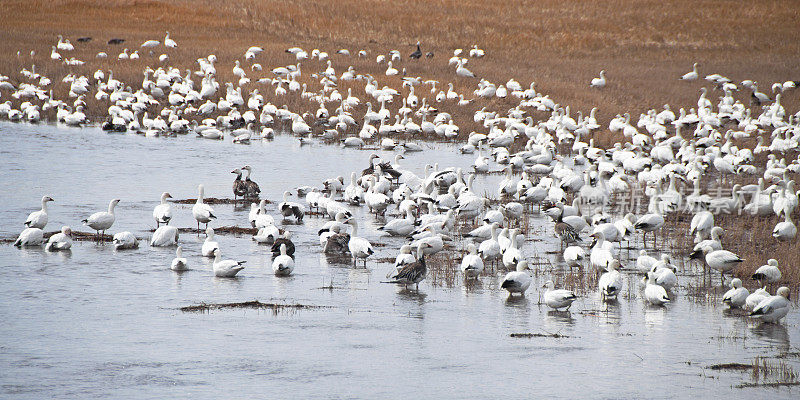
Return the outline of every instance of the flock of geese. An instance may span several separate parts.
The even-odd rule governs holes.
[[[369,240],[358,235],[358,226],[348,207],[362,206],[379,216],[393,211],[400,217],[388,221],[380,230],[389,235],[407,237],[387,278],[389,282],[418,285],[427,275],[426,256],[442,251],[457,235],[470,239],[460,265],[465,280],[483,275],[487,265],[510,270],[500,285],[512,295],[525,293],[531,285],[520,222],[534,206],[553,218],[553,232],[561,239],[564,261],[571,266],[585,266],[599,273],[598,291],[604,300],[613,301],[623,288],[623,270],[633,269],[645,275],[641,297],[651,305],[668,304],[677,282],[676,268],[666,253],[655,259],[642,249],[633,268],[621,265],[619,246],[641,232],[644,247],[649,233],[654,246],[669,214],[683,211],[693,216],[688,232],[697,244],[686,252],[725,279],[745,260],[722,246],[723,229],[714,222],[718,215],[747,213],[765,222],[777,217],[772,236],[781,242],[795,242],[798,229],[792,219],[800,195],[792,178],[800,171],[800,157],[785,158],[797,154],[800,137],[800,112],[787,113],[780,98],[796,88],[795,80],[772,84],[772,96],[758,91],[758,83],[747,79],[738,84],[719,73],[704,76],[712,89],[702,88],[696,108],[680,109],[677,116],[668,105],[642,113],[634,124],[630,114],[618,115],[608,123],[608,131],[623,133],[625,141],[604,149],[596,146],[593,138],[603,132],[593,109],[585,116],[537,91],[533,82],[526,88],[513,78],[499,84],[478,78],[465,65],[486,55],[476,45],[468,54],[457,48],[449,61],[455,80],[476,82],[473,93],[457,93],[452,85],[410,76],[408,68],[396,69],[403,61],[399,50],[376,56],[376,63],[386,65],[385,76],[401,76],[401,87],[394,88],[379,82],[379,77],[355,72],[353,65],[338,73],[327,51],[287,48],[298,63],[274,68],[258,80],[247,76],[265,74],[258,58],[263,49],[253,45],[233,65],[234,82],[217,82],[217,56],[198,57],[196,70],[183,72],[170,65],[167,53],[157,57],[160,67],[145,67],[141,84],[114,79],[113,71],[98,70],[89,76],[71,72],[57,80],[42,76],[33,68],[21,70],[17,85],[0,75],[0,95],[9,91],[13,99],[0,104],[0,119],[35,122],[54,114],[56,122],[79,126],[90,122],[84,112],[87,96],[108,107],[103,128],[110,131],[135,131],[151,136],[193,133],[213,140],[230,135],[236,143],[272,138],[276,131],[285,131],[306,140],[342,138],[343,146],[360,147],[373,142],[385,150],[418,151],[422,148],[407,139],[424,134],[453,139],[461,133],[451,113],[440,110],[487,102],[473,117],[486,131],[470,133],[460,152],[477,155],[470,171],[429,165],[421,177],[400,166],[401,154],[392,163],[372,154],[367,169],[352,172],[348,186],[343,177],[331,177],[320,187],[298,187],[307,204],[290,202],[288,190],[278,209],[283,218],[303,219],[307,209],[331,219],[318,234],[324,252],[348,254],[356,265],[375,253]],[[723,299],[728,306],[748,308],[752,317],[774,323],[789,311],[789,288],[781,287],[771,297],[764,286],[750,293],[737,277]],[[294,249],[289,232],[278,230],[263,201],[251,203],[250,224],[259,229],[253,240],[273,245],[275,274],[291,275]],[[243,268],[241,261],[223,260],[209,223],[216,218],[214,209],[203,202],[203,185],[192,210],[198,229],[205,223],[207,236],[202,255],[215,258],[214,275],[232,278]],[[170,225],[169,192],[153,212],[158,225],[150,245],[177,245],[178,229]],[[32,213],[15,245],[42,246],[49,197],[42,198],[42,210]],[[235,168],[234,196],[245,200],[258,198],[261,189],[250,179],[251,167]],[[501,202],[497,205],[471,187],[476,175],[499,170],[506,174],[492,193]],[[549,282],[544,293],[545,304],[555,309],[569,308],[578,296]],[[94,214],[82,222],[100,234],[113,226],[116,198],[107,211]],[[141,45],[150,55],[122,52],[118,58],[154,57],[158,47],[173,48],[178,44],[167,35],[163,41],[149,40]],[[772,260],[752,276],[763,285],[781,281],[777,263]],[[612,214],[622,197],[642,195],[647,208]],[[69,249],[71,230],[67,227],[47,240],[48,250]],[[60,54],[74,51],[74,46],[60,36],[49,59],[81,66]],[[298,98],[317,111],[298,113],[272,103]],[[139,246],[133,233],[115,233],[114,244],[121,249]],[[494,97],[516,102],[516,106],[503,112],[490,109]],[[67,101],[54,98],[52,86],[57,81],[69,86]],[[605,70],[589,84],[599,91],[606,85]],[[187,267],[179,245],[172,269]],[[550,112],[550,117],[537,122],[526,112]],[[700,80],[696,65],[680,81]],[[340,49],[335,56],[337,63],[350,57],[350,50]],[[468,222],[479,226],[463,234],[456,228]],[[317,72],[303,72],[302,66],[323,65]],[[422,55],[419,45],[410,58],[417,61]],[[584,249],[582,237],[592,237],[592,245]],[[742,101],[740,91],[750,91],[749,99]],[[744,145],[750,138],[758,142],[753,148]],[[352,93],[363,86],[364,98]],[[512,153],[512,144],[525,144]]]

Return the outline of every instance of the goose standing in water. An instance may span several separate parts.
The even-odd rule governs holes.
[[[176,257],[172,260],[171,264],[170,269],[174,271],[184,271],[188,269],[188,264],[187,259],[182,257],[182,247],[177,245],[176,252]]]
[[[276,276],[286,276],[290,275],[293,270],[294,266],[294,261],[292,257],[287,254],[287,247],[285,243],[281,243],[279,249],[280,254],[275,257],[273,261],[272,266],[273,271]]]
[[[531,283],[531,278],[527,271],[528,267],[526,260],[520,260],[517,265],[515,271],[512,271],[506,274],[501,284],[501,288],[506,289],[509,293],[509,297],[515,293],[519,293],[524,297],[525,292],[529,287]]]
[[[172,212],[171,205],[165,200],[172,197],[168,192],[164,192],[161,196],[160,203],[154,208],[153,212],[153,216],[157,223],[157,229],[162,222],[168,225],[172,217]]]
[[[366,259],[374,253],[371,243],[366,239],[358,236],[358,226],[356,220],[351,220],[347,222],[352,226],[352,232],[348,244],[348,248],[353,258],[353,265],[357,267],[357,260],[362,259],[366,268]]]
[[[283,195],[283,201],[277,206],[284,218],[285,218],[293,215],[297,222],[301,222],[305,214],[305,207],[298,203],[288,201],[288,197],[292,195],[289,191],[285,191]]]
[[[274,243],[271,247],[271,252],[274,258],[275,257],[281,254],[281,248],[283,245],[286,249],[286,254],[294,258],[295,249],[295,245],[291,239],[291,231],[285,230],[281,236],[275,239]]]
[[[478,277],[484,269],[484,265],[483,261],[478,254],[477,247],[471,242],[468,246],[468,253],[463,257],[461,265],[461,270],[465,279],[473,279]]]
[[[242,198],[246,197],[247,191],[246,183],[242,178],[242,170],[238,168],[230,172],[237,175],[232,185],[232,189],[234,194],[234,203],[237,199],[238,196]]]
[[[116,206],[120,201],[120,199],[115,199],[110,202],[107,212],[99,212],[92,214],[89,218],[82,220],[83,223],[96,231],[97,239],[100,240],[105,233],[105,231],[113,225],[115,221],[115,216],[114,211]]]
[[[26,247],[41,246],[44,242],[43,233],[42,229],[38,228],[25,228],[20,234],[14,243],[14,246],[19,247]]]
[[[791,308],[791,304],[789,300],[790,294],[789,288],[784,286],[778,289],[775,296],[768,297],[760,302],[753,310],[750,314],[751,317],[759,319],[764,322],[776,323],[782,318],[786,316]]]
[[[50,237],[46,245],[45,250],[50,251],[69,250],[72,245],[72,240],[71,236],[72,232],[70,226],[63,226],[60,232],[55,234]]]
[[[216,219],[213,208],[208,205],[203,203],[204,195],[204,187],[201,183],[198,187],[198,197],[195,204],[192,209],[192,213],[194,217],[197,222],[197,228],[198,234],[200,231],[200,223],[204,223],[207,229],[208,228],[208,224],[212,219]]]
[[[131,232],[127,231],[123,231],[118,233],[113,236],[113,243],[116,250],[134,249],[138,248],[138,239]]]
[[[245,178],[246,192],[245,197],[250,198],[259,198],[261,190],[259,186],[256,182],[252,181],[250,177],[252,172],[252,168],[248,165],[246,165],[241,169],[247,171]]]
[[[215,276],[218,277],[233,278],[245,267],[241,265],[247,261],[222,260],[221,256],[221,252],[219,248],[213,250],[212,256],[214,256],[213,269]]]
[[[552,280],[548,280],[544,286],[547,289],[544,295],[544,301],[546,305],[558,311],[562,308],[566,307],[566,311],[568,311],[572,303],[577,299],[577,295],[572,291],[564,289],[554,289],[554,284]]]
[[[623,286],[622,276],[618,270],[620,264],[618,260],[614,259],[607,267],[608,271],[602,274],[598,282],[598,285],[600,289],[602,300],[615,299]]]
[[[214,236],[214,232],[213,228],[208,227],[206,230],[206,235],[207,235],[201,248],[201,252],[202,256],[207,257],[213,257],[215,250],[219,249],[219,245]]]
[[[340,225],[334,225],[329,230],[320,234],[320,241],[323,248],[323,252],[326,254],[330,254],[339,255],[349,253],[349,248],[348,248],[350,237],[349,233],[343,232],[344,228]]]
[[[401,267],[394,275],[390,276],[391,281],[388,283],[398,283],[406,286],[410,284],[415,284],[418,291],[418,283],[425,279],[427,273],[427,269],[424,257],[424,249],[429,245],[424,242],[419,242],[417,246],[416,257],[416,261],[408,263]]]
[[[42,207],[41,210],[30,213],[28,217],[25,222],[25,225],[30,228],[35,228],[44,229],[48,221],[47,203],[54,200],[48,196],[43,196],[41,200]]]
[[[655,277],[653,272],[648,272],[647,281],[644,292],[645,299],[649,304],[657,306],[661,306],[665,304],[670,302],[668,295],[665,288],[655,283]]]
[[[179,235],[179,230],[173,226],[165,225],[164,227],[160,227],[156,229],[152,236],[150,243],[151,247],[165,247],[175,245],[177,244]]]
[[[724,285],[724,274],[731,271],[735,270],[744,260],[734,253],[727,250],[713,250],[710,246],[704,247],[706,264],[711,268],[720,272],[722,285]]]
[[[750,294],[748,290],[742,286],[742,281],[738,278],[734,278],[731,282],[731,289],[726,292],[723,297],[722,303],[727,305],[731,308],[742,308],[746,303],[746,299]]]

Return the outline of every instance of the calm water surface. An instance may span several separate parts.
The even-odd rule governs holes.
[[[245,236],[217,235],[225,257],[248,261],[238,279],[214,278],[209,261],[198,256],[203,237],[183,233],[180,239],[192,270],[179,274],[169,270],[174,248],[150,248],[146,241],[154,224],[151,214],[163,190],[178,198],[195,198],[197,184],[204,183],[208,197],[231,197],[232,169],[250,163],[266,198],[279,202],[283,191],[301,185],[319,185],[324,179],[366,168],[370,152],[325,145],[302,146],[288,135],[246,146],[187,137],[150,139],[131,134],[108,135],[94,128],[77,129],[0,123],[0,189],[2,193],[0,237],[17,236],[28,213],[37,209],[42,195],[52,195],[47,232],[65,225],[86,231],[79,221],[94,212],[105,210],[110,199],[121,198],[112,232],[128,230],[145,239],[135,251],[114,251],[113,246],[76,241],[70,253],[52,253],[0,244],[0,336],[0,398],[396,398],[400,397],[483,398],[581,398],[708,398],[731,395],[735,398],[797,398],[800,389],[739,389],[734,386],[749,381],[749,374],[703,369],[712,364],[730,362],[750,363],[753,357],[789,355],[784,361],[798,372],[798,311],[794,309],[782,325],[763,326],[723,312],[722,306],[681,295],[666,308],[647,308],[638,294],[635,275],[628,276],[630,295],[611,306],[602,305],[594,291],[573,304],[572,313],[552,313],[538,301],[546,275],[537,276],[525,299],[510,301],[498,285],[503,273],[483,277],[477,285],[467,288],[458,281],[450,287],[423,280],[418,293],[381,282],[391,265],[371,260],[365,270],[323,256],[315,233],[325,220],[308,216],[302,225],[287,225],[298,248],[295,272],[290,278],[273,277],[269,252]],[[281,312],[238,310],[184,313],[177,308],[200,303],[255,301],[327,306],[331,308]],[[467,167],[474,160],[445,145],[430,145],[430,151],[407,154],[402,166],[422,175],[425,163]],[[382,238],[377,228],[383,222],[356,209],[362,235],[379,244],[377,258],[394,257],[403,240]],[[247,210],[216,204],[217,225],[247,225]],[[525,254],[545,256],[553,232],[529,238]],[[175,205],[175,226],[194,227],[190,205]],[[510,333],[560,333],[564,338],[511,338]],[[543,232],[547,222],[536,216],[533,232]],[[491,186],[499,177],[478,180],[476,187]]]

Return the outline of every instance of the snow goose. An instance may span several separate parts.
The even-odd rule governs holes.
[[[500,245],[498,241],[498,235],[497,231],[498,223],[492,223],[491,232],[491,237],[488,239],[480,243],[478,250],[481,256],[485,261],[489,261],[493,263],[501,257],[501,252]]]
[[[261,227],[253,237],[254,241],[260,244],[265,244],[272,245],[280,234],[279,228],[274,225],[266,225],[268,226]]]
[[[96,231],[98,240],[101,236],[101,232],[105,235],[105,231],[111,227],[115,220],[115,216],[114,211],[116,206],[120,201],[120,199],[114,199],[109,203],[108,212],[99,212],[92,214],[89,218],[82,220],[83,223]]]
[[[118,233],[113,236],[113,243],[116,250],[134,249],[138,248],[138,240],[134,234],[128,231],[124,231]]]
[[[247,261],[222,260],[221,256],[221,252],[219,248],[215,248],[212,253],[214,258],[213,267],[214,275],[218,277],[233,278],[244,268],[243,264]]]
[[[653,275],[654,283],[665,288],[666,290],[670,290],[677,285],[677,278],[674,267],[669,264],[669,256],[663,253],[662,259],[652,266],[650,271]]]
[[[207,257],[213,257],[215,249],[219,249],[219,245],[214,236],[214,232],[213,228],[209,227],[206,230],[206,237],[203,244],[201,248],[201,252],[202,256]]]
[[[174,271],[184,271],[188,269],[188,264],[187,259],[182,257],[182,246],[177,246],[175,254],[176,254],[175,259],[174,257],[169,268]]]
[[[525,292],[529,287],[531,283],[531,278],[527,271],[528,267],[526,260],[520,260],[516,267],[516,270],[506,274],[501,284],[501,288],[505,289],[509,292],[509,296],[511,296],[515,293],[520,293],[523,297]]]
[[[513,229],[509,237],[510,243],[509,247],[503,252],[502,261],[505,267],[510,269],[516,265],[523,257],[522,253],[518,247],[516,229]]]
[[[69,226],[63,226],[60,232],[55,234],[51,236],[47,242],[45,249],[48,251],[69,250],[72,244],[72,240],[71,236],[72,232]]]
[[[744,260],[737,255],[727,250],[713,250],[709,245],[703,248],[706,254],[705,257],[706,264],[711,268],[720,272],[722,281],[724,284],[724,273],[735,270]]]
[[[569,246],[564,250],[563,255],[564,259],[568,266],[573,267],[581,267],[582,263],[586,256],[584,249],[578,246]]]
[[[273,261],[272,266],[273,271],[276,276],[286,276],[290,275],[293,270],[294,266],[294,259],[287,254],[287,247],[285,243],[280,244],[280,255],[276,256]]]
[[[646,250],[640,250],[639,256],[636,261],[636,267],[638,271],[642,273],[647,274],[658,261],[658,260],[653,257],[648,255]]]
[[[426,276],[427,272],[427,268],[425,260],[425,249],[428,245],[423,242],[417,243],[416,260],[404,265],[391,276],[388,278],[393,280],[388,283],[398,283],[406,286],[410,284],[415,284],[418,291],[418,285]]]
[[[713,250],[721,250],[722,248],[720,238],[724,231],[721,227],[715,227],[711,229],[711,238],[703,240],[695,245],[691,254],[690,255],[690,259],[702,259],[704,255],[704,248],[709,247]]]
[[[407,236],[415,230],[415,218],[411,209],[405,210],[406,218],[397,218],[390,221],[383,226],[378,228],[378,230],[385,232],[392,236]]]
[[[601,294],[603,300],[616,298],[618,294],[621,290],[623,285],[622,277],[618,269],[620,265],[618,260],[614,259],[607,267],[608,271],[602,274],[598,282]]]
[[[593,78],[591,81],[590,86],[594,88],[601,88],[605,86],[606,84],[605,70],[601,70],[600,73],[600,77],[598,78]]]
[[[786,206],[784,214],[784,221],[780,222],[776,224],[772,232],[773,237],[780,241],[789,241],[795,238],[797,231],[797,226],[793,222],[791,218],[791,213],[788,206]]]
[[[790,294],[789,288],[784,286],[778,289],[775,296],[771,296],[761,301],[753,310],[750,314],[751,317],[759,319],[764,322],[772,323],[776,323],[782,318],[786,316],[791,308],[791,304],[789,300]]]
[[[48,196],[43,196],[41,200],[42,207],[41,210],[30,213],[24,224],[30,228],[36,228],[43,229],[46,225],[48,221],[47,203],[54,200]]]
[[[484,269],[484,265],[483,261],[478,254],[477,247],[472,243],[467,245],[468,253],[463,258],[461,264],[461,270],[465,279],[470,279],[477,278],[481,274]]]
[[[358,236],[358,225],[356,221],[351,219],[348,223],[352,226],[352,232],[348,244],[348,248],[353,258],[353,265],[356,265],[358,259],[363,259],[365,267],[366,265],[366,259],[374,253],[371,243],[366,239]]]
[[[151,238],[150,245],[154,247],[165,247],[169,246],[176,245],[178,240],[179,232],[177,228],[173,226],[165,225],[164,227],[160,227],[156,229]]]
[[[464,59],[459,59],[457,63],[456,74],[461,77],[469,77],[474,78],[475,74],[466,68],[464,67],[465,61]]]
[[[294,258],[295,249],[295,245],[291,239],[291,232],[285,229],[275,240],[271,247],[271,251],[274,258],[281,254],[280,248],[282,244],[286,246],[286,254]]]
[[[216,219],[213,208],[208,205],[203,203],[204,195],[204,187],[201,183],[198,187],[198,197],[195,204],[192,209],[192,213],[194,217],[197,222],[197,231],[200,232],[200,223],[204,223],[208,228],[208,224],[212,219]]]
[[[696,236],[695,242],[699,242],[707,238],[709,233],[714,226],[714,217],[712,213],[708,211],[701,211],[696,214],[693,217],[690,224],[690,234]]]
[[[645,299],[650,305],[660,306],[666,303],[671,302],[666,291],[665,288],[659,285],[655,284],[655,278],[652,272],[648,272],[647,282],[645,288],[644,293]]]
[[[172,211],[171,206],[166,200],[173,197],[167,192],[163,192],[160,199],[160,203],[154,208],[153,213],[153,217],[157,223],[157,229],[162,222],[168,225],[172,217]]]
[[[596,232],[591,235],[594,239],[594,241],[591,247],[590,258],[590,265],[598,271],[605,270],[607,267],[614,259],[612,252],[613,246],[611,242],[606,241],[603,232]]]
[[[332,227],[329,231],[323,232],[320,236],[320,242],[323,247],[323,252],[326,254],[334,254],[339,255],[349,253],[349,248],[348,248],[350,237],[348,233],[342,231],[345,229],[338,225]]]
[[[566,307],[566,311],[568,311],[572,303],[577,299],[577,295],[572,291],[564,289],[554,289],[554,284],[552,280],[548,280],[543,287],[548,288],[544,294],[544,301],[546,305],[558,311],[562,308]]]
[[[370,180],[368,184],[368,188],[364,195],[364,199],[365,203],[371,212],[373,212],[377,214],[381,213],[385,213],[391,200],[389,197],[382,193],[376,191],[375,182],[374,180]],[[380,171],[379,166],[375,171]]]
[[[266,199],[261,199],[259,203],[258,209],[253,223],[255,227],[260,229],[269,227],[274,225],[274,219],[271,215],[267,214],[265,206],[266,204]]]
[[[278,208],[283,216],[285,218],[293,215],[297,222],[301,222],[302,221],[306,211],[304,206],[298,203],[288,201],[288,197],[292,195],[289,191],[285,191],[283,195],[283,202],[279,203]]]
[[[692,71],[685,74],[679,79],[683,80],[697,80],[699,76],[697,69],[698,63],[694,63],[693,65],[693,69]]]
[[[387,278],[391,278],[395,274],[400,271],[401,268],[407,264],[414,262],[418,259],[415,256],[412,252],[414,250],[413,246],[407,244],[400,247],[400,253],[396,256],[394,264],[394,270],[387,274]]]
[[[661,213],[660,207],[656,206],[650,213],[644,215],[637,220],[634,226],[637,230],[643,231],[643,244],[646,243],[646,235],[649,231],[653,233],[653,245],[655,248],[656,242],[656,231],[664,225],[664,218]],[[651,199],[651,205],[656,204],[657,196],[654,195]]]
[[[746,300],[750,293],[746,288],[742,287],[742,281],[738,278],[734,278],[731,282],[731,289],[726,292],[723,296],[722,303],[727,305],[731,308],[742,308],[746,304]]]
[[[170,35],[168,31],[167,30],[164,40],[164,45],[169,48],[177,48],[178,46],[176,42],[172,39],[171,40]]]
[[[41,246],[44,242],[43,233],[42,229],[38,228],[25,228],[20,234],[14,243],[14,246],[18,247],[37,246]]]
[[[774,283],[780,280],[782,275],[778,267],[778,263],[776,259],[769,259],[766,265],[760,266],[754,273],[751,278],[751,279],[760,281],[759,282],[762,286],[766,283]]]
[[[752,310],[763,300],[771,296],[770,295],[765,288],[759,288],[752,293],[748,295],[745,301],[745,308]]]

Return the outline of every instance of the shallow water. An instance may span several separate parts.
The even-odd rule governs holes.
[[[739,389],[734,386],[751,380],[748,373],[707,370],[708,365],[731,362],[750,363],[753,357],[789,355],[784,361],[798,372],[799,315],[795,308],[782,325],[760,325],[722,311],[724,307],[685,295],[679,288],[674,302],[664,308],[647,308],[638,294],[635,275],[628,276],[630,294],[614,305],[604,306],[593,291],[576,302],[569,313],[553,313],[537,301],[546,274],[538,273],[526,298],[510,301],[498,285],[503,273],[488,274],[473,286],[421,283],[419,292],[381,283],[391,265],[372,260],[364,270],[321,255],[315,232],[326,220],[309,216],[302,225],[287,224],[297,246],[296,270],[290,278],[273,277],[269,252],[245,236],[217,235],[225,257],[248,261],[237,279],[214,278],[208,261],[198,256],[203,237],[183,232],[180,239],[192,270],[180,274],[169,271],[173,248],[150,248],[146,241],[154,224],[150,213],[163,190],[178,198],[195,198],[197,184],[204,183],[207,197],[231,197],[232,169],[250,163],[265,198],[279,202],[283,192],[299,185],[319,185],[324,179],[366,168],[370,151],[323,145],[301,146],[289,135],[247,146],[188,137],[150,139],[131,134],[109,135],[93,128],[78,129],[0,123],[0,188],[2,195],[0,237],[16,236],[28,213],[38,208],[41,195],[52,195],[47,232],[66,224],[85,232],[79,221],[94,212],[106,209],[109,199],[121,198],[112,232],[130,230],[143,239],[137,251],[115,251],[111,245],[76,241],[70,253],[61,254],[0,244],[0,313],[1,323],[0,390],[3,398],[183,398],[187,397],[380,398],[419,395],[428,398],[546,397],[625,398],[748,397],[796,398],[800,388]],[[290,311],[220,310],[186,314],[177,308],[195,304],[254,301],[330,306],[326,308]],[[450,146],[432,144],[429,151],[407,154],[402,166],[422,175],[425,162],[467,168],[474,156],[461,156]],[[363,236],[386,247],[378,247],[375,259],[394,257],[403,240],[380,238],[380,221],[355,208]],[[247,209],[215,204],[219,221],[211,225],[247,225]],[[536,234],[527,241],[525,254],[554,257],[546,251],[557,242],[547,235]],[[194,227],[190,205],[175,205],[174,226]],[[565,337],[511,338],[511,333],[558,333]],[[541,216],[533,218],[533,232],[543,232],[546,223]],[[475,188],[486,185],[482,177]],[[378,152],[389,159],[392,152]]]

